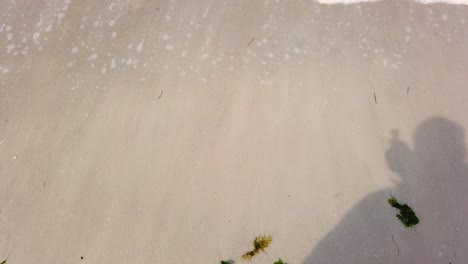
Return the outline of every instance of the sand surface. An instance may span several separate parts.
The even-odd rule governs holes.
[[[290,264],[335,263],[468,263],[468,172],[465,131],[468,126],[468,6],[392,0],[343,5],[326,5],[313,1],[250,1],[50,0],[0,0],[0,261],[8,258],[7,264],[217,263],[224,258],[247,264],[241,257],[256,235],[271,234],[274,240],[266,253],[254,258],[251,263],[272,263],[280,257]],[[398,212],[385,201],[392,195],[412,206],[421,221],[415,228],[406,229],[394,215]]]

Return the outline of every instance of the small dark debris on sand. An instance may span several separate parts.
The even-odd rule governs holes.
[[[255,37],[253,37],[250,42],[249,42],[247,47],[248,47],[252,44],[255,39]]]
[[[395,246],[397,250],[397,254],[399,257],[400,253],[400,250],[397,243],[396,242],[393,235],[392,234],[392,239],[393,243]]]
[[[250,251],[249,251],[243,255],[242,254],[242,258],[246,260],[250,260],[261,251],[266,252],[265,249],[271,244],[272,240],[272,236],[270,235],[267,236],[265,235],[257,237],[256,237],[252,244],[254,247],[254,249]]]
[[[276,260],[273,264],[289,264],[284,262],[283,261],[280,257],[277,262]]]
[[[161,91],[161,92],[157,99],[160,99],[163,95],[163,91]]]
[[[401,205],[395,197],[391,197],[388,201],[388,202],[391,206],[400,210],[400,213],[395,216],[403,223],[403,225],[407,227],[411,227],[419,223],[419,220],[414,211],[406,204]]]

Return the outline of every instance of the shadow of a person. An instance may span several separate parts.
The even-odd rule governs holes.
[[[399,139],[397,131],[393,131],[390,146],[386,153],[387,164],[392,171],[400,175],[402,181],[398,186],[373,193],[362,200],[347,213],[336,227],[322,239],[303,263],[309,264],[331,263],[335,264],[346,263],[451,263],[468,263],[468,166],[465,162],[466,151],[464,143],[464,131],[461,126],[445,118],[434,117],[421,122],[414,135],[414,150]],[[402,202],[410,204],[421,221],[415,228],[406,229],[395,216],[397,212],[386,201],[392,194]]]

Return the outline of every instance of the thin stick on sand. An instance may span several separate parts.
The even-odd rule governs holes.
[[[395,246],[397,250],[397,254],[399,257],[400,251],[400,250],[397,243],[396,242],[393,235],[392,234],[392,239],[393,243]]]
[[[255,37],[253,37],[250,42],[249,42],[247,47],[248,47],[252,44],[255,39]]]

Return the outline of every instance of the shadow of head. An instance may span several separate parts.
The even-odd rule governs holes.
[[[464,131],[462,127],[456,123],[447,119],[440,117],[433,117],[422,122],[415,131],[414,140],[415,147],[414,148],[416,155],[422,155],[426,156],[436,163],[447,159],[448,158],[452,161],[459,161],[463,162],[466,156],[466,150],[464,140]]]
[[[439,117],[432,117],[422,122],[417,128],[413,136],[414,148],[412,149],[404,142],[400,139],[397,130],[391,131],[390,147],[386,153],[386,158],[389,168],[400,176],[402,181],[407,181],[409,177],[424,176],[419,172],[423,167],[426,171],[426,174],[430,174],[434,175],[438,172],[445,173],[455,170],[465,163],[466,151],[464,139],[464,129],[456,123],[445,118]]]

